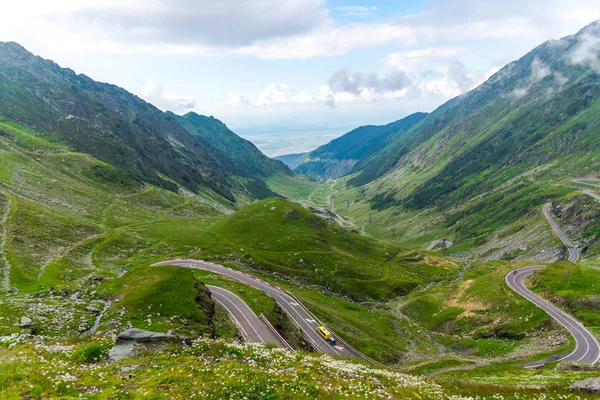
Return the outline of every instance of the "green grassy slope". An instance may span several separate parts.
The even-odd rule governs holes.
[[[395,245],[385,244],[343,229],[316,216],[300,206],[281,199],[268,199],[243,208],[234,214],[218,221],[210,227],[210,232],[219,237],[221,242],[235,244],[237,257],[252,267],[289,277],[306,283],[320,286],[328,290],[358,300],[382,300],[403,295],[428,282],[447,279],[457,274],[458,265],[440,258],[422,254]]]
[[[385,368],[376,368],[360,363],[315,356],[303,353],[291,354],[281,350],[239,344],[232,341],[201,339],[189,347],[170,345],[152,352],[142,352],[117,364],[104,363],[106,349],[113,344],[108,338],[99,338],[94,342],[86,341],[35,344],[29,341],[3,350],[0,354],[0,396],[4,398],[55,398],[66,399],[86,397],[92,400],[121,398],[134,399],[245,398],[249,400],[268,399],[420,399],[427,400],[467,398],[521,400],[556,398],[567,400],[594,398],[582,393],[571,393],[566,389],[572,382],[593,376],[594,372],[567,372],[558,375],[549,370],[541,371],[487,370],[495,384],[481,383],[482,372],[458,375],[454,379],[445,375],[442,379],[428,378]],[[89,353],[91,349],[97,349],[98,358],[87,361],[80,359],[79,354]],[[521,386],[511,384],[510,377]]]
[[[547,340],[549,335],[556,334],[556,330],[547,314],[523,298],[512,292],[504,283],[504,275],[516,266],[508,263],[481,263],[473,264],[465,273],[464,278],[457,282],[442,284],[419,293],[412,293],[397,305],[398,309],[424,328],[434,333],[438,340],[464,356],[484,358],[498,358],[517,351],[525,358],[538,355],[535,350],[527,351],[528,347],[538,347],[545,346],[543,352],[558,351],[569,344],[565,337],[560,345],[551,345]]]
[[[600,314],[598,310],[600,303],[600,270],[575,265],[565,262],[561,262],[549,266],[536,272],[529,280],[531,289],[573,315],[598,335],[600,335]]]

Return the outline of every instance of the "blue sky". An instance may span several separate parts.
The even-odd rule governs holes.
[[[239,134],[252,140],[269,156],[309,150],[359,125],[387,123],[417,111],[429,111],[451,98],[475,87],[508,62],[518,58],[543,41],[571,34],[600,17],[600,3],[596,0],[573,0],[569,2],[554,0],[425,0],[421,1],[223,0],[217,2],[205,0],[58,0],[52,2],[27,0],[3,6],[3,23],[0,27],[0,41],[17,41],[33,52],[95,79],[119,85],[163,109],[181,113],[192,111],[217,117]]]

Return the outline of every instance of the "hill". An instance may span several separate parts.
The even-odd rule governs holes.
[[[294,169],[303,162],[308,153],[297,153],[295,154],[290,154],[274,157],[274,159],[281,161],[285,164],[291,169],[293,170]]]
[[[245,265],[291,279],[303,284],[316,285],[336,294],[346,296],[356,301],[384,300],[403,295],[430,282],[451,278],[458,273],[458,264],[439,258],[423,254],[395,245],[383,243],[342,228],[315,215],[301,206],[282,199],[267,199],[245,207],[230,216],[221,219],[211,226],[210,232],[218,236],[221,243],[230,243],[241,248],[235,253]]]
[[[229,143],[236,142],[239,153],[228,156],[221,151],[215,151],[217,141],[209,138],[209,133],[214,133],[225,128],[207,130],[205,135],[189,133],[172,114],[163,112],[134,95],[116,86],[98,82],[30,53],[18,44],[1,42],[0,47],[0,116],[27,126],[44,135],[50,141],[65,144],[76,151],[89,154],[100,160],[126,171],[139,181],[147,182],[172,191],[177,191],[179,186],[196,193],[203,188],[209,188],[231,201],[235,201],[238,195],[262,198],[274,195],[264,184],[264,179],[273,171],[289,174],[289,170],[282,164],[277,164],[265,157],[258,156],[255,148],[246,144],[242,145],[242,139],[230,139]],[[254,167],[241,174],[236,158],[241,158]],[[185,121],[198,120],[188,116]],[[229,130],[226,136],[233,137]],[[263,167],[261,163],[269,164]]]
[[[347,174],[355,170],[360,170],[364,161],[372,155],[393,141],[399,139],[416,124],[420,122],[426,115],[425,113],[416,113],[402,119],[383,126],[363,126],[353,130],[307,154],[299,165],[293,168],[294,172],[321,179],[336,178]]]
[[[283,199],[268,199],[234,211],[231,203],[208,188],[196,195],[189,192],[178,194],[134,179],[126,172],[83,153],[74,152],[66,145],[47,141],[46,136],[4,119],[0,125],[0,213],[3,217],[0,232],[0,336],[18,334],[20,318],[25,316],[33,321],[39,335],[70,337],[93,329],[116,332],[130,326],[157,331],[171,331],[193,336],[204,334],[219,337],[218,312],[211,319],[213,304],[202,284],[208,277],[185,269],[150,267],[153,263],[175,257],[210,259],[247,271],[284,286],[301,297],[319,317],[364,352],[382,361],[395,362],[406,357],[432,353],[436,349],[403,319],[385,309],[357,302],[394,298],[431,282],[453,278],[458,272],[459,265],[429,254],[420,254],[399,246],[386,244],[346,231]],[[280,185],[291,183],[292,177],[277,174]],[[211,277],[210,283],[222,284]],[[247,296],[247,288],[239,294]]]

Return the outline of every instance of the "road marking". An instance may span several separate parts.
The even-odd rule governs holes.
[[[317,322],[313,319],[309,318],[305,318],[306,321],[311,323],[315,323]]]

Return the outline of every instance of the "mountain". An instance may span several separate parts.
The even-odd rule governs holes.
[[[295,168],[303,162],[308,153],[307,152],[303,153],[299,153],[283,155],[275,157],[273,158],[280,161],[287,165],[289,168],[293,170]]]
[[[314,178],[326,179],[339,177],[360,169],[364,161],[391,142],[400,138],[416,124],[420,122],[427,114],[423,113],[415,113],[402,119],[383,126],[376,126],[370,125],[357,128],[307,154],[301,164],[293,168],[296,173],[305,174]]]
[[[128,172],[137,179],[174,191],[180,186],[195,192],[207,187],[233,202],[239,194],[256,198],[262,198],[274,195],[264,184],[264,178],[274,171],[289,174],[287,167],[258,154],[255,147],[233,138],[234,134],[224,128],[207,128],[204,134],[194,134],[183,126],[181,122],[197,120],[191,117],[180,120],[170,113],[165,113],[134,95],[116,86],[98,82],[29,53],[17,43],[0,43],[0,116],[27,126],[58,142],[65,143],[75,150],[86,153]],[[228,137],[228,143],[236,143],[237,154],[228,157],[215,144],[218,140],[208,138],[210,133],[221,132],[219,137]],[[234,157],[249,160],[242,163],[253,166],[249,169],[243,169]],[[193,122],[185,125],[194,131]],[[223,125],[215,121],[215,126]]]
[[[600,169],[600,136],[597,129],[600,124],[600,62],[597,44],[600,40],[600,22],[594,22],[575,35],[545,42],[518,60],[510,63],[477,88],[444,104],[354,167],[355,174],[347,182],[349,194],[337,196],[348,200],[347,212],[338,206],[339,212],[363,218],[372,211],[383,213],[380,218],[387,230],[396,225],[399,239],[404,241],[435,234],[449,236],[459,240],[470,240],[482,244],[499,236],[507,238],[535,222],[525,218],[540,218],[541,205],[549,200],[560,198],[574,191],[567,182],[581,176],[598,176]],[[531,244],[526,236],[512,250],[538,251],[546,239]],[[417,216],[420,228],[414,228]]]
[[[213,117],[207,117],[190,112],[183,116],[179,116],[173,113],[167,112],[167,114],[178,122],[192,135],[200,140],[208,146],[213,154],[225,165],[230,173],[236,176],[245,178],[250,192],[255,194],[262,198],[274,195],[264,184],[264,180],[276,174],[282,173],[286,175],[292,175],[291,171],[281,162],[265,156],[253,143],[238,136],[227,127],[224,123]]]
[[[370,159],[361,172],[351,183],[364,184],[393,171],[404,170],[418,176],[434,168],[443,167],[431,179],[427,179],[411,198],[410,204],[416,206],[438,203],[464,184],[468,187],[462,194],[470,194],[479,184],[483,190],[492,174],[506,168],[523,171],[526,166],[541,165],[555,158],[569,154],[597,149],[600,140],[594,129],[597,120],[590,114],[598,98],[600,85],[599,71],[583,63],[574,62],[578,52],[585,51],[589,41],[600,38],[600,21],[585,28],[576,35],[544,43],[517,61],[510,63],[473,91],[449,101],[433,112],[403,138],[398,139]],[[470,178],[489,169],[489,173],[474,182]],[[588,55],[598,60],[598,53]]]

